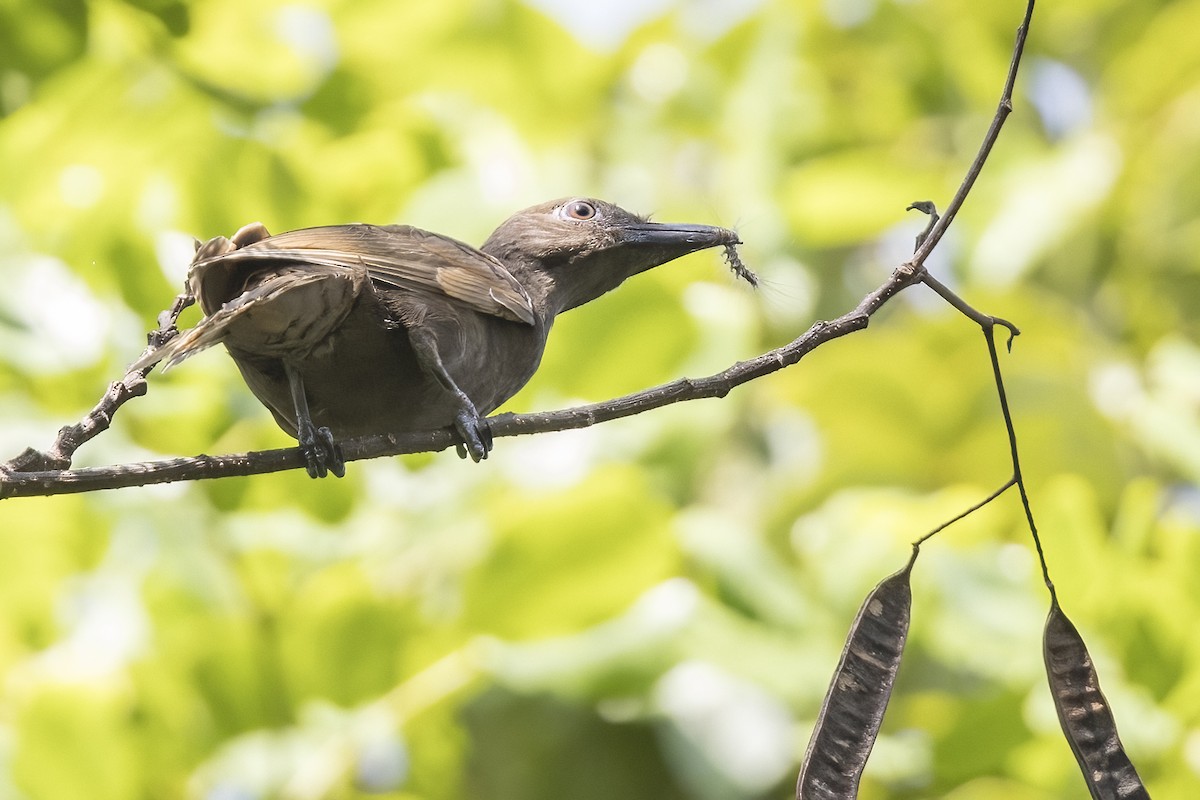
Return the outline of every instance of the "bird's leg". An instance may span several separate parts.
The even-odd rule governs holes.
[[[311,478],[325,477],[328,471],[339,477],[344,477],[345,465],[340,446],[335,443],[329,427],[316,428],[312,421],[300,372],[285,361],[284,365],[295,409],[298,442],[306,461],[306,471]]]
[[[448,392],[453,395],[458,405],[454,419],[454,428],[463,441],[455,446],[459,455],[462,459],[469,455],[475,463],[486,458],[493,445],[492,433],[486,421],[478,412],[470,398],[459,388],[446,369],[439,354],[435,337],[432,333],[414,326],[407,330],[419,364]]]

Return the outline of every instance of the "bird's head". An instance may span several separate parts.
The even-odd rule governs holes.
[[[580,197],[551,201],[518,212],[497,228],[480,249],[500,259],[521,279],[543,283],[550,307],[557,313],[586,303],[613,289],[629,277],[698,250],[740,242],[734,231],[705,225],[652,222],[605,201]]]

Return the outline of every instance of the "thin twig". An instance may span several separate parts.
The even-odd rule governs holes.
[[[1021,470],[1016,436],[995,344],[995,326],[1000,325],[1008,329],[1007,349],[1011,350],[1013,339],[1021,331],[1007,320],[982,313],[968,304],[948,287],[928,273],[923,263],[952,222],[978,176],[1012,107],[1012,95],[1036,0],[1029,0],[1024,17],[1017,31],[1013,53],[998,109],[975,159],[945,213],[938,220],[936,208],[928,200],[908,207],[929,214],[935,222],[919,236],[913,259],[906,265],[920,280],[955,308],[979,325],[985,337],[1009,444],[1013,472],[1009,481],[980,503],[917,540],[915,547],[949,525],[990,502],[1015,484],[1018,491],[1039,559],[1044,581],[1053,599],[1055,594]]]
[[[996,499],[1013,486],[1016,482],[1016,478],[1010,478],[1001,486],[986,497],[954,517],[944,522],[915,541],[912,546],[917,549],[926,541],[950,526],[981,509]]]
[[[1056,595],[1053,583],[1050,578],[1043,548],[1037,529],[1020,465],[1017,440],[998,358],[993,326],[984,326],[983,331],[987,344],[1000,405],[1008,439],[1013,472],[1011,482],[1016,485],[1039,560],[1045,585],[1056,602]]]
[[[915,201],[906,208],[906,210],[917,210],[925,214],[929,217],[926,227],[922,232],[917,235],[914,249],[919,250],[940,218],[935,203],[931,201]]]
[[[953,198],[939,219],[932,202],[924,201],[914,203],[908,207],[930,215],[933,222],[918,238],[916,251],[905,267],[920,276],[921,281],[961,312],[982,326],[989,327],[999,323],[1010,331],[1008,346],[1011,350],[1012,339],[1020,333],[1016,326],[1004,319],[983,314],[969,305],[925,269],[925,261],[949,228],[973,187],[989,155],[1012,108],[1012,96],[1036,0],[1029,0],[1023,19],[1017,30],[1015,43],[1006,78],[995,115],[976,155]]]
[[[1013,339],[1021,333],[1016,325],[1003,318],[985,314],[969,304],[955,292],[932,275],[925,267],[914,268],[914,272],[922,282],[945,300],[953,307],[982,327],[987,326],[1002,325],[1008,329],[1009,335],[1007,344],[1010,351]],[[920,201],[909,205],[906,210],[918,210],[930,216],[930,222],[926,229],[917,236],[916,245],[918,252],[940,218],[935,205],[929,201]],[[911,267],[912,261],[906,267]]]
[[[1036,0],[1029,0],[1023,20],[1017,30],[1014,48],[1009,68],[997,110],[976,156],[959,188],[941,217],[925,237],[910,263],[913,269],[919,269],[939,242],[953,221],[977,179],[999,135],[1001,129],[1012,108],[1012,95]]]

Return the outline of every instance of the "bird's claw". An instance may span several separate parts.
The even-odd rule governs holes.
[[[454,427],[463,441],[456,443],[456,450],[460,458],[470,457],[475,463],[487,458],[493,446],[493,437],[490,427],[485,419],[479,415],[473,406],[468,404],[459,411],[455,418]]]
[[[331,431],[327,426],[315,429],[310,429],[299,437],[299,445],[306,462],[306,471],[311,478],[324,478],[329,472],[339,478],[345,475],[345,463],[341,448],[334,440]]]

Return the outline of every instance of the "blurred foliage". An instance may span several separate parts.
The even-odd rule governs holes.
[[[482,466],[442,454],[351,465],[347,479],[311,483],[303,473],[0,503],[0,798],[629,798],[786,798],[853,613],[872,584],[904,563],[910,542],[1005,481],[1009,460],[983,343],[974,327],[918,288],[888,305],[870,327],[720,401],[687,404],[588,430],[502,442]],[[737,225],[767,286],[754,296],[706,252],[645,276],[559,322],[540,374],[509,407],[543,410],[716,370],[798,336],[813,320],[842,314],[902,261],[923,221],[902,210],[913,199],[949,200],[994,110],[1023,3],[749,0],[509,0],[250,2],[227,0],[5,0],[0,22],[0,455],[47,444],[59,426],[78,419],[142,348],[142,334],[179,289],[194,237],[228,234],[255,218],[274,230],[356,220],[415,223],[477,243],[510,212],[550,197],[586,192],[665,219]],[[1012,116],[982,179],[931,265],[978,307],[1014,320],[1024,331],[1004,363],[1032,497],[1061,601],[1088,641],[1129,751],[1155,797],[1198,797],[1200,789],[1200,316],[1200,0],[1063,0],[1038,6]],[[1082,798],[1087,794],[1055,718],[1041,666],[1040,634],[1048,604],[1015,498],[1008,497],[932,540],[915,567],[913,629],[895,696],[863,785],[862,798]],[[287,440],[216,351],[162,377],[79,456],[80,465],[283,446]]]

